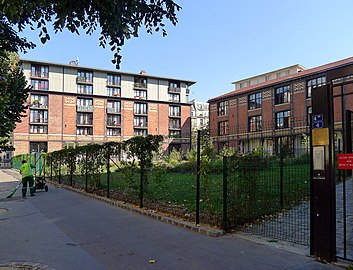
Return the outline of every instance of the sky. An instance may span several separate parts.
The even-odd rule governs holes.
[[[205,102],[209,99],[234,90],[232,82],[296,64],[300,64],[307,68],[310,68],[353,56],[353,0],[226,0],[174,0],[183,8],[177,15],[179,23],[175,27],[167,22],[167,37],[162,37],[160,32],[150,35],[142,27],[139,37],[127,40],[121,51],[122,57],[120,71],[138,73],[144,69],[149,75],[197,81],[190,89],[190,99]],[[22,58],[66,64],[71,60],[79,59],[79,65],[91,67],[115,70],[115,66],[111,62],[113,55],[108,46],[104,49],[99,46],[99,31],[91,36],[82,34],[78,36],[67,31],[51,35],[50,41],[42,45],[38,37],[39,31],[31,31],[27,29],[21,34],[37,44],[36,48],[25,54],[20,54]]]

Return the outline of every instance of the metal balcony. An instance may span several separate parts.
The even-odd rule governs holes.
[[[93,105],[86,106],[78,105],[77,106],[77,111],[80,112],[93,112]]]

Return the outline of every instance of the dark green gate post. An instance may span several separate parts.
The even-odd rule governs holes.
[[[106,164],[107,168],[107,196],[109,199],[110,195],[110,146],[108,146],[107,153],[107,166]]]
[[[143,194],[144,182],[143,184],[144,180],[144,163],[142,159],[140,162],[140,208],[143,208]]]
[[[200,158],[201,150],[200,152],[201,142],[201,132],[202,131],[198,130],[197,135],[197,172],[196,191],[196,224],[197,226],[200,222]]]

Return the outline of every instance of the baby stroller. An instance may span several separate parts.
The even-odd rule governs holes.
[[[34,187],[34,192],[36,192],[36,190],[45,190],[45,192],[48,192],[48,186],[46,185],[46,181],[44,176],[35,176],[34,179],[35,182]]]

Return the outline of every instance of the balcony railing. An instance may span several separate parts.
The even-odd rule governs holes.
[[[134,98],[137,99],[142,99],[146,100],[148,98],[145,96],[135,95]]]
[[[41,109],[48,109],[48,105],[47,104],[43,104],[38,102],[33,102],[31,103],[30,104],[30,108]]]
[[[106,83],[107,86],[120,87],[121,87],[121,82],[111,81],[107,80]]]
[[[181,129],[181,125],[169,125],[169,129]]]
[[[78,105],[77,106],[77,111],[84,112],[93,112],[93,105],[86,106]]]
[[[147,83],[143,83],[135,82],[134,85],[135,88],[138,88],[147,89]]]
[[[107,126],[110,127],[121,127],[121,123],[120,123],[116,121],[107,121]]]
[[[169,117],[181,117],[181,114],[179,113],[169,113]]]
[[[139,110],[134,110],[134,114],[139,115],[147,115],[147,111]]]
[[[84,76],[77,76],[76,82],[79,83],[85,83],[92,84],[93,82],[93,80]]]
[[[33,124],[33,123],[35,124],[37,123],[46,124],[48,123],[48,119],[46,118],[36,118],[34,119],[30,119],[30,123]]]
[[[35,72],[31,72],[30,75],[33,78],[44,78],[48,79],[49,77],[49,76],[48,72],[34,71]]]
[[[76,123],[77,125],[92,126],[93,125],[93,121],[91,120],[83,121],[85,120],[77,120]]]
[[[171,93],[181,93],[181,88],[179,87],[173,87],[169,86],[168,88],[168,92]]]
[[[119,97],[122,95],[119,93],[108,93],[108,96],[115,97]]]
[[[107,113],[121,113],[119,109],[117,108],[107,108]]]
[[[134,123],[134,127],[137,128],[147,128],[148,126],[148,124],[146,123]]]

